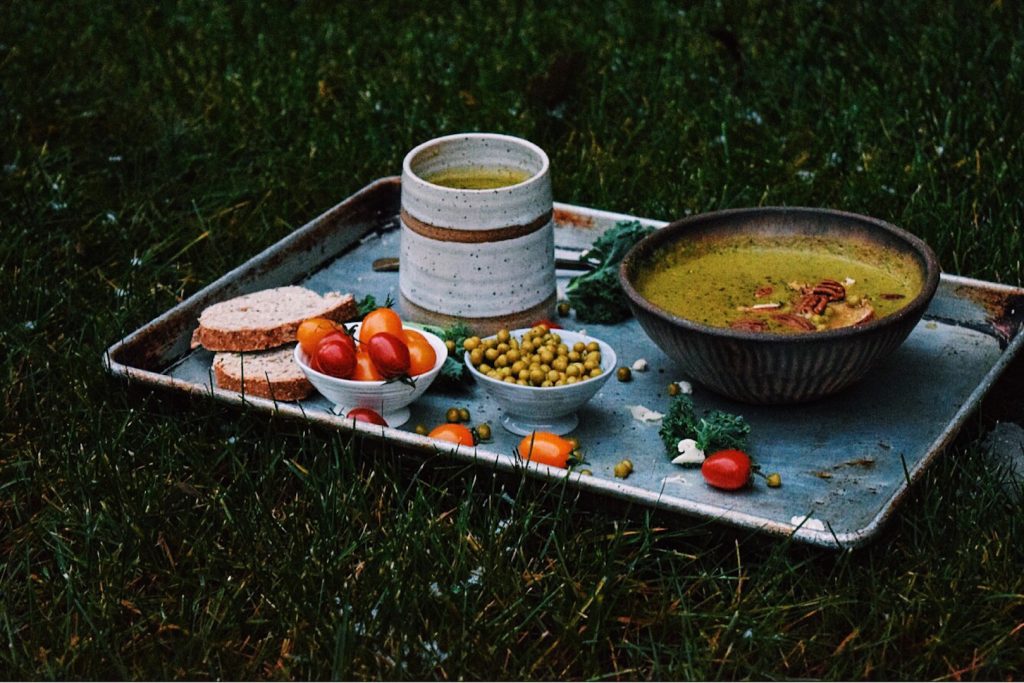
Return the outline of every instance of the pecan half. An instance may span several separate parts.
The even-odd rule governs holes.
[[[804,295],[796,305],[795,310],[797,313],[806,314],[813,313],[819,315],[823,313],[830,301],[829,297],[825,295],[815,294],[813,291]]]
[[[757,288],[754,294],[755,298],[763,298],[768,296],[773,293],[774,289],[771,285],[764,285]]]
[[[812,288],[812,293],[819,296],[823,296],[827,297],[828,301],[838,301],[846,298],[846,291],[844,286],[840,283],[834,280],[826,279],[821,281]]]
[[[883,293],[878,296],[882,299],[889,300],[896,300],[905,298],[905,294],[895,293]]]
[[[801,316],[787,313],[773,315],[772,319],[791,329],[802,331],[811,331],[816,329],[815,325],[805,318]]]

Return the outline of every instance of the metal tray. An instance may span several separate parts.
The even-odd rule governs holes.
[[[863,545],[877,534],[911,485],[943,450],[1024,343],[1024,289],[943,274],[937,295],[922,321],[894,355],[855,386],[832,398],[796,407],[756,407],[730,402],[695,386],[693,400],[699,409],[720,409],[744,415],[752,427],[750,453],[764,472],[781,472],[783,487],[770,490],[761,479],[737,494],[720,492],[705,485],[698,471],[672,466],[657,435],[658,425],[634,420],[628,406],[640,405],[663,413],[668,405],[667,384],[684,378],[632,320],[615,326],[579,325],[571,318],[562,321],[566,327],[582,328],[612,344],[624,365],[644,357],[650,368],[627,384],[611,380],[581,412],[577,431],[592,475],[582,475],[530,464],[527,475],[552,482],[568,476],[571,487],[673,513],[681,525],[696,517],[785,536],[824,547],[839,548]],[[354,425],[331,412],[331,405],[319,395],[298,403],[280,403],[221,390],[211,384],[211,352],[188,349],[199,312],[212,303],[253,290],[300,283],[317,291],[337,290],[397,299],[397,272],[375,272],[370,265],[376,258],[397,256],[399,249],[398,213],[400,186],[396,177],[376,181],[109,348],[103,358],[108,371],[127,380],[187,394],[207,394],[223,402],[360,432],[394,443],[410,454],[450,451],[450,445],[414,434],[413,424],[439,424],[450,404],[469,407],[475,423],[490,422],[495,438],[471,451],[461,447],[449,457],[506,472],[521,472],[525,466],[513,453],[519,438],[501,429],[498,410],[476,386],[451,394],[431,389],[412,407],[412,419],[401,429]],[[619,220],[635,219],[659,227],[663,222],[556,203],[556,243],[561,257],[578,253]],[[625,456],[633,460],[636,471],[626,480],[615,479],[612,467]],[[559,270],[560,293],[573,273]]]

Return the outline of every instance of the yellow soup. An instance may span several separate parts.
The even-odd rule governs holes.
[[[429,174],[424,176],[424,180],[433,184],[456,189],[494,189],[518,184],[530,178],[532,174],[525,170],[509,167],[488,167],[467,166],[463,167],[455,167]]]
[[[637,279],[637,289],[646,299],[677,316],[710,326],[758,332],[796,332],[832,329],[860,324],[891,314],[906,305],[920,290],[924,281],[913,257],[864,242],[843,242],[817,237],[761,237],[737,236],[674,245],[657,253],[650,268]]]

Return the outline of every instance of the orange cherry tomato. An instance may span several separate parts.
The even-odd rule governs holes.
[[[296,337],[304,352],[308,357],[312,357],[320,340],[326,336],[342,328],[339,324],[329,319],[321,317],[304,320],[299,326],[297,330]]]
[[[385,307],[376,309],[365,316],[359,329],[359,342],[366,343],[377,333],[386,332],[403,339],[403,324],[398,314],[392,309]]]
[[[436,353],[427,338],[417,330],[405,329],[404,336],[410,356],[409,375],[416,376],[425,373],[433,368],[437,360]]]
[[[374,364],[366,350],[360,348],[356,354],[356,365],[349,379],[360,381],[379,381],[384,379],[384,378]]]
[[[569,456],[573,449],[573,443],[553,433],[541,431],[536,431],[531,434],[524,436],[519,445],[519,454],[523,459],[566,469]]]
[[[429,437],[454,443],[459,445],[470,446],[474,446],[474,439],[471,431],[463,425],[455,423],[445,423],[433,429],[428,435]]]

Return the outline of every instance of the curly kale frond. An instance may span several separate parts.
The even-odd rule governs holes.
[[[424,328],[440,337],[445,342],[451,341],[454,345],[455,351],[449,354],[443,365],[436,381],[440,388],[453,388],[465,385],[469,378],[469,373],[465,365],[462,350],[465,339],[472,335],[472,331],[465,323],[457,322],[447,327],[443,328],[425,325]]]
[[[684,394],[679,394],[671,399],[669,406],[663,418],[659,433],[668,454],[673,458],[677,452],[677,443],[684,438],[694,438],[699,421],[694,405],[690,397]]]
[[[698,448],[707,454],[727,448],[745,449],[750,431],[750,426],[743,417],[717,410],[708,412],[702,417],[698,416],[691,398],[686,395],[678,395],[672,399],[663,420],[659,433],[668,454],[673,458],[677,453],[677,445],[680,440],[689,438],[695,441]]]
[[[596,240],[590,249],[581,256],[581,260],[596,264],[595,270],[575,277],[567,285],[566,296],[570,304],[575,310],[578,322],[612,324],[627,319],[630,314],[629,304],[618,280],[618,268],[629,249],[641,239],[654,231],[653,227],[645,226],[638,221],[621,221]]]
[[[362,320],[368,314],[374,310],[381,307],[393,308],[394,302],[390,295],[387,296],[383,305],[378,304],[376,299],[372,294],[368,294],[356,302],[357,310],[357,319]]]
[[[602,268],[577,277],[569,282],[566,289],[566,296],[570,304],[576,312],[578,322],[589,323],[613,324],[629,318],[630,312],[628,301],[619,284],[617,268]]]
[[[697,429],[697,436],[693,437],[700,449],[709,454],[715,451],[732,448],[741,450],[746,448],[750,427],[743,417],[721,411],[712,411],[701,419]]]
[[[652,233],[655,228],[644,225],[637,220],[631,221],[621,221],[597,238],[589,250],[582,255],[582,259],[588,261],[595,261],[603,265],[611,264],[618,265],[624,258],[629,249],[643,238]]]

